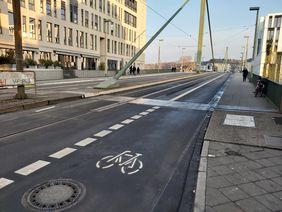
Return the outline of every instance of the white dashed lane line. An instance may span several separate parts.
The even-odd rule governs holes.
[[[149,112],[154,112],[156,110],[154,109],[149,109],[145,111]]]
[[[100,132],[94,135],[94,136],[99,137],[103,137],[113,132],[108,130],[104,130]]]
[[[5,187],[14,182],[15,181],[4,178],[0,178],[0,189],[4,188]]]
[[[39,160],[38,161],[31,164],[16,171],[15,172],[15,173],[26,176],[46,166],[49,164],[50,164],[50,162]]]
[[[40,112],[44,111],[55,108],[55,106],[51,106],[49,107],[37,110],[34,112]]]
[[[93,142],[97,140],[98,139],[91,138],[88,138],[84,139],[74,144],[77,146],[79,146],[83,147],[88,145]]]
[[[145,116],[149,114],[149,112],[142,112],[138,114]]]
[[[123,121],[120,123],[125,124],[129,124],[135,121],[131,119],[127,119]]]
[[[60,159],[70,154],[75,151],[76,151],[76,149],[67,147],[68,148],[65,148],[51,155],[48,156],[52,158]]]
[[[131,119],[135,119],[136,120],[142,117],[143,116],[137,115],[133,116],[132,115]]]
[[[117,130],[125,126],[123,125],[119,124],[115,124],[117,125],[114,125],[108,129],[114,130]]]
[[[152,108],[154,109],[159,109],[161,107],[156,106],[154,107]]]

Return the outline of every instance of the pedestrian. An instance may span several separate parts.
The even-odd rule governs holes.
[[[133,75],[135,75],[136,69],[135,65],[134,64],[133,68],[132,72],[133,70]]]
[[[130,72],[130,76],[133,72],[133,69],[131,65],[129,69],[130,70],[129,74]]]
[[[248,75],[248,71],[246,67],[243,69],[243,82],[245,82]]]
[[[140,69],[141,68],[137,67],[137,75],[141,74],[140,73]]]

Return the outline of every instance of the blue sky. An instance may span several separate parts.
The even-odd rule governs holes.
[[[226,46],[229,46],[229,57],[237,59],[240,57],[240,54],[243,50],[242,46],[246,45],[246,40],[243,36],[250,36],[249,57],[251,57],[255,22],[256,11],[250,12],[248,7],[256,6],[260,7],[260,16],[264,16],[270,13],[282,13],[282,0],[209,0],[211,20],[213,32],[213,36],[215,55],[216,58],[224,58]],[[199,21],[200,0],[191,0],[180,13],[172,22],[173,24],[182,29],[185,33],[181,31],[172,25],[169,25],[158,38],[164,40],[161,44],[161,61],[173,61],[178,60],[182,53],[181,46],[188,46],[184,51],[184,55],[187,56],[195,57],[196,51]],[[147,4],[152,8],[165,17],[168,18],[183,4],[184,0],[147,0]],[[147,7],[147,41],[166,21]],[[157,63],[157,56],[158,42],[156,39],[146,51],[146,63]],[[211,59],[211,54],[209,38],[207,17],[206,16],[205,29],[205,34],[204,43],[206,46],[203,50],[203,60]]]

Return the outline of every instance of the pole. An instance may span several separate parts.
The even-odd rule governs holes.
[[[185,48],[182,48],[182,56],[181,57],[182,61],[181,68],[181,72],[183,72],[184,62],[184,52]]]
[[[256,21],[255,28],[254,37],[253,52],[252,57],[253,61],[255,57],[256,46],[257,42],[256,43],[257,37],[257,32],[258,24],[259,12],[259,8],[256,8]]]
[[[213,41],[212,36],[211,23],[210,18],[209,7],[208,0],[206,0],[207,10],[208,21],[209,27],[210,41],[211,45],[212,59],[213,63],[212,61],[213,67],[213,71],[215,71],[215,59],[214,54]]]
[[[198,39],[198,43],[197,60],[197,72],[199,72],[200,71],[202,56],[203,37],[204,31],[204,24],[205,14],[206,4],[206,0],[201,0],[201,4],[200,17],[199,32]]]
[[[16,67],[16,71],[23,72],[23,63],[22,44],[22,34],[21,15],[21,10],[20,1],[16,0],[14,0],[12,1],[13,5],[13,9],[14,27],[14,31],[15,45]],[[27,97],[25,93],[25,86],[23,85],[18,85],[17,87],[17,91],[16,98],[19,99],[26,99]]]
[[[105,31],[105,66],[104,64],[105,70],[105,76],[108,76],[108,71],[107,56],[107,30],[106,32],[107,28]]]
[[[159,39],[158,44],[158,74],[160,71],[160,42],[164,40],[163,39]]]
[[[94,87],[103,89],[107,88],[114,87],[118,86],[117,81],[124,73],[138,58],[146,49],[156,38],[166,27],[177,15],[186,5],[190,0],[185,0],[183,4],[172,16],[155,34],[137,53],[115,76],[108,79],[107,80],[100,83],[96,86]]]
[[[225,68],[224,72],[228,71],[227,70],[228,62],[228,47],[226,47],[225,60],[225,65],[224,70]]]
[[[246,50],[245,59],[245,66],[247,69],[246,65],[247,67],[248,54],[248,50],[249,40],[249,36],[245,36],[244,38],[246,38],[246,43],[245,52]]]

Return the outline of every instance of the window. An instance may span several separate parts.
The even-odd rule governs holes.
[[[90,7],[94,8],[93,7],[93,0],[90,0]]]
[[[110,53],[110,39],[107,39],[107,52]]]
[[[35,29],[36,31],[35,26],[35,19],[33,18],[29,18],[29,30],[30,38],[32,39],[36,39],[36,32]]]
[[[134,11],[135,12],[137,12],[137,1],[135,0],[125,0],[124,4],[125,4],[126,7]]]
[[[95,35],[94,40],[94,48],[97,52],[97,35]]]
[[[272,23],[273,17],[271,16],[270,15],[269,20],[268,27],[271,28],[272,27]]]
[[[95,14],[91,13],[91,29],[94,29],[94,15]]]
[[[107,13],[110,17],[111,12],[110,14],[111,9],[111,5],[109,0],[107,2]]]
[[[281,26],[281,22],[282,16],[276,16],[274,20],[274,27],[280,28]]]
[[[53,7],[54,11],[54,17],[57,17],[57,0],[54,0],[53,4],[54,3]]]
[[[101,32],[102,29],[101,28],[102,21],[100,15],[99,18],[99,31]]]
[[[40,20],[38,20],[38,40],[42,40],[42,21]]]
[[[47,38],[46,36],[47,40],[46,38],[47,42],[52,42],[52,23],[48,22],[47,23]]]
[[[23,6],[25,9],[26,5],[25,7],[26,1],[25,0],[21,0],[20,4],[22,8]]]
[[[4,33],[2,31],[1,16],[1,8],[0,11],[0,34]]]
[[[23,37],[27,37],[27,27],[26,16],[23,16],[22,19],[22,29],[23,35],[22,33]]]
[[[40,0],[40,12],[43,13],[44,13],[44,4],[43,0]]]
[[[73,46],[73,33],[71,28],[69,28],[68,31],[68,44],[69,46]]]
[[[80,31],[76,30],[76,47],[79,47],[79,32]]]
[[[51,5],[51,0],[46,0],[46,14],[50,16],[52,16]]]
[[[29,0],[29,10],[33,10],[34,12],[35,8],[35,4],[34,0]]]
[[[98,30],[98,17],[99,16],[95,15],[95,30]]]
[[[74,23],[77,23],[78,17],[78,8],[77,4],[70,4],[70,21]]]
[[[93,50],[94,50],[94,35],[92,34],[90,34],[90,49]]]
[[[84,32],[80,32],[80,47],[83,48],[84,48]]]
[[[280,34],[280,28],[277,28],[276,34],[275,41],[278,42]]]
[[[124,22],[127,24],[136,28],[137,24],[137,20],[136,16],[133,15],[125,11],[124,16]]]
[[[88,35],[89,34],[85,33],[85,47],[87,50],[88,46]]]
[[[62,20],[66,20],[66,6],[65,1],[61,1],[61,18]]]
[[[267,36],[267,40],[273,40],[274,36],[274,29],[269,29],[268,32]]]
[[[64,45],[67,45],[67,29],[68,28],[64,27]]]
[[[88,29],[89,25],[89,12],[87,11],[85,11],[85,27],[87,27]]]
[[[102,0],[99,0],[99,11],[102,12],[102,7],[103,9],[102,3],[103,5]]]
[[[84,11],[85,10],[81,9],[81,25],[84,26]]]
[[[59,44],[60,42],[60,32],[59,25],[55,24],[54,25],[54,33],[55,43]]]

